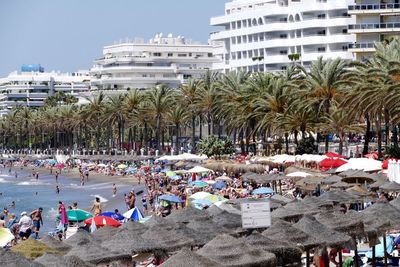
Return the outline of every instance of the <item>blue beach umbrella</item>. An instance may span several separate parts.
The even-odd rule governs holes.
[[[50,161],[49,159],[49,164],[54,165],[58,162],[56,161],[58,160],[52,159]]]
[[[209,184],[203,181],[196,181],[192,184],[194,184],[194,186],[199,187],[207,187]]]
[[[115,212],[104,212],[98,215],[100,216],[104,216],[112,218],[116,220],[121,221],[125,219],[125,217],[120,214],[116,214]]]
[[[270,194],[274,194],[274,192],[271,188],[265,187],[260,187],[262,188],[258,188],[254,190],[253,189],[252,195],[259,195]]]
[[[130,167],[126,169],[125,172],[126,173],[136,173],[137,172],[137,168],[134,167]]]
[[[175,195],[163,195],[159,197],[159,200],[162,200],[174,203],[182,203],[183,201],[182,199]]]
[[[225,183],[221,181],[220,182],[216,182],[216,183],[212,185],[212,188],[215,189],[220,190],[226,187]]]
[[[144,217],[143,213],[136,207],[132,209],[123,214],[123,217],[136,221],[139,221],[143,219]]]
[[[182,179],[182,177],[178,175],[176,175],[169,178],[173,180],[178,180]]]

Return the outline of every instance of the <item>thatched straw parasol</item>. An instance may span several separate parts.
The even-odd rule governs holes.
[[[355,245],[353,239],[349,236],[345,234],[338,232],[327,227],[319,222],[312,216],[306,214],[300,221],[293,225],[295,228],[299,229],[308,234],[316,239],[322,244],[324,244],[330,247],[343,248],[354,248]]]
[[[74,246],[65,256],[76,256],[86,262],[98,265],[101,264],[107,264],[120,261],[125,262],[131,262],[132,260],[131,254],[123,252],[112,251],[108,249],[103,247],[97,242],[90,242],[83,244]]]
[[[195,241],[191,238],[178,232],[174,229],[167,229],[159,225],[154,225],[149,228],[142,236],[145,240],[149,240],[151,242],[155,244],[155,248],[158,249],[160,248],[167,251],[176,251],[182,248],[190,246],[195,245]]]
[[[331,188],[342,188],[342,189],[351,187],[354,186],[350,184],[345,182],[340,181],[330,185]]]
[[[206,210],[207,214],[209,214],[211,216],[216,216],[222,213],[224,210],[220,208],[215,205],[212,206],[207,209]]]
[[[394,182],[387,182],[385,183],[380,186],[379,187],[380,190],[387,192],[400,192],[400,185]]]
[[[314,216],[319,222],[328,227],[334,230],[339,232],[344,233],[355,238],[359,237],[361,238],[365,236],[363,220],[359,216],[355,216],[351,213],[344,214],[341,212],[326,212],[324,213],[320,213]]]
[[[228,235],[224,234],[225,235],[220,235],[215,238],[198,251],[198,254],[211,259],[224,266],[239,266],[243,267],[264,266],[266,267],[271,266],[276,266],[276,258],[274,254],[266,252],[263,250],[254,248],[250,248],[243,240],[240,240]]]
[[[61,252],[64,253],[68,252],[71,248],[71,246],[65,243],[47,235],[44,235],[40,240],[40,242],[44,243],[46,245],[51,248]]]
[[[387,182],[388,182],[386,178],[386,180],[380,179],[377,180],[373,183],[368,186],[373,189],[374,189],[378,188]]]
[[[43,255],[46,253],[62,254],[59,251],[49,247],[43,243],[40,242],[33,239],[29,239],[16,245],[11,248],[13,251],[23,255],[25,258],[33,260],[34,259]]]
[[[133,232],[137,234],[143,234],[148,228],[147,224],[145,224],[133,221],[129,221],[125,223],[120,227],[116,229],[122,230],[125,229]]]
[[[191,230],[197,235],[202,238],[206,241],[205,244],[214,238],[219,234],[225,233],[229,233],[229,230],[223,227],[219,226],[213,221],[210,219],[206,219],[204,220],[194,220],[189,222],[186,226],[187,228]]]
[[[327,177],[322,180],[322,184],[334,184],[342,181],[342,177],[337,175],[332,175]]]
[[[195,267],[213,267],[222,266],[208,258],[202,256],[198,254],[187,249],[184,249],[172,256],[160,266],[165,267],[186,267],[190,266]]]
[[[216,224],[219,227],[228,228],[226,229],[233,230],[242,226],[241,217],[240,215],[227,212],[228,211],[223,211],[223,212],[217,215],[212,217],[212,219]]]
[[[326,192],[319,197],[321,199],[330,201],[341,204],[351,203],[358,200],[360,198],[358,197],[357,197],[352,194],[345,191],[329,191],[327,192]]]
[[[204,220],[209,218],[210,217],[204,210],[200,210],[195,208],[191,206],[187,207],[189,208],[182,209],[172,213],[172,214],[166,217],[166,220],[177,223],[177,222],[181,222],[186,223],[192,220]]]
[[[104,226],[106,227],[101,227],[101,228],[96,230],[92,235],[97,239],[101,241],[106,241],[114,237],[117,232],[121,230],[120,229],[115,227]]]
[[[308,214],[314,214],[318,212],[318,210],[314,207],[303,203],[299,201],[296,201],[289,203],[282,207],[277,209],[272,212],[272,218],[277,218],[286,220],[290,221],[294,220],[295,221],[299,220],[303,215]]]
[[[95,267],[95,265],[85,262],[81,259],[75,256],[67,256],[63,257],[48,253],[44,255],[36,259],[35,258],[35,262],[42,264],[43,266],[50,267],[61,267],[59,266],[68,267],[78,267],[76,266],[83,267]]]
[[[14,267],[18,266],[35,267],[39,267],[44,266],[39,263],[33,262],[31,262],[18,253],[15,253],[9,250],[7,250],[0,248],[0,254],[1,266],[4,267]]]
[[[64,243],[71,246],[72,247],[74,247],[87,244],[95,241],[95,239],[91,234],[84,230],[80,230],[80,228],[76,233],[69,238],[64,241]]]
[[[400,197],[396,198],[393,200],[389,202],[389,204],[395,207],[395,208],[400,210],[400,198],[398,198]]]
[[[292,226],[290,223],[283,221],[278,220],[273,223],[271,227],[270,227],[261,234],[273,240],[281,241],[283,240],[292,244],[296,244],[297,246],[306,250],[319,246],[322,243],[313,237],[307,234],[301,230]]]
[[[297,263],[301,262],[302,251],[296,246],[284,241],[272,240],[261,234],[256,232],[254,232],[248,236],[243,238],[244,242],[245,242],[251,247],[253,247],[266,250],[276,255],[277,261],[277,266],[283,266],[289,264]]]
[[[101,244],[103,247],[108,248],[113,251],[121,252],[129,254],[149,252],[153,251],[157,249],[161,249],[161,246],[158,246],[154,243],[149,240],[143,238],[140,233],[128,230],[129,229],[120,229],[113,237],[109,239],[102,242]]]
[[[385,202],[378,202],[369,207],[362,211],[363,214],[372,218],[384,218],[390,221],[390,223],[392,227],[396,227],[400,225],[400,211],[396,207]]]

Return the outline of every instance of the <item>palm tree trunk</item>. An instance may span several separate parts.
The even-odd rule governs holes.
[[[382,156],[382,140],[381,123],[381,119],[379,114],[378,117],[376,120],[376,131],[377,135],[378,151],[378,158],[381,158]]]
[[[286,154],[289,154],[289,135],[286,131],[285,136],[285,146]]]
[[[176,146],[178,151],[180,150],[179,137],[179,129],[180,131],[179,123],[177,123],[176,125],[175,123],[176,138]]]
[[[344,137],[340,136],[339,141],[339,154],[342,155],[343,151],[343,138]]]
[[[160,150],[160,142],[161,126],[161,120],[160,115],[157,115],[157,124],[156,128],[157,126],[156,133],[156,149],[159,150]]]
[[[392,128],[393,126],[393,143],[394,147],[396,147],[397,149],[398,145],[398,134],[397,125],[393,125]]]
[[[325,153],[328,153],[329,151],[329,134],[327,133],[325,137]]]
[[[244,139],[244,135],[243,130],[240,130],[239,135],[240,141],[241,153],[244,154],[245,152],[245,147],[243,139]]]
[[[194,114],[192,116],[192,122],[191,120],[192,126],[192,139],[191,137],[192,141],[191,139],[192,150],[195,150],[195,120],[196,118]]]
[[[369,150],[370,134],[371,128],[371,124],[369,116],[369,114],[365,114],[366,124],[365,140],[362,154],[364,155],[368,154]]]
[[[298,132],[296,129],[294,132],[294,141],[296,145],[297,147],[298,145]]]
[[[202,137],[202,117],[200,114],[199,119],[199,138],[201,141]]]
[[[389,123],[390,117],[389,119],[389,114],[388,110],[385,109],[384,113],[385,127],[385,146],[388,146],[389,142],[389,131],[390,131],[389,127]]]

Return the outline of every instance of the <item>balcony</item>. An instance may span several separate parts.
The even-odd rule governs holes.
[[[386,4],[368,4],[354,5],[350,5],[348,8],[348,13],[352,15],[353,14],[377,14],[388,13],[399,12],[400,10],[400,4],[398,3],[390,3]]]
[[[348,32],[351,33],[374,33],[395,32],[400,32],[400,22],[395,22],[397,23],[375,23],[355,24],[349,25],[349,29]]]
[[[375,50],[375,43],[371,42],[368,42],[364,43],[357,43],[349,44],[349,48],[348,51],[351,52],[355,53],[366,52],[374,52]]]

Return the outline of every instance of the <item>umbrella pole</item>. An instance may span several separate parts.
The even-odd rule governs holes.
[[[383,239],[384,255],[384,266],[386,267],[388,266],[387,261],[387,246],[386,237],[386,233],[383,234]]]
[[[306,252],[306,267],[310,267],[310,253],[308,249]]]
[[[373,246],[372,249],[372,266],[375,267],[376,265],[376,253],[375,246]]]
[[[282,185],[281,180],[279,180],[279,185],[280,193],[282,196]]]
[[[339,266],[343,266],[343,260],[342,253],[342,249],[339,249]]]

